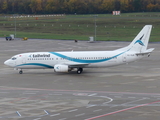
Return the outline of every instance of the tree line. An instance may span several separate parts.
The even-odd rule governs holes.
[[[123,13],[130,12],[159,12],[160,10],[160,0],[0,0],[0,14],[99,14],[110,13],[114,10],[119,10]]]

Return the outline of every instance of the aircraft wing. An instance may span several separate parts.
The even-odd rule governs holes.
[[[62,64],[67,65],[71,68],[73,68],[82,67],[82,68],[90,64],[86,63],[77,63],[71,62],[67,62]]]
[[[145,51],[146,52],[136,53],[136,55],[142,55],[149,54],[156,48],[151,48]]]

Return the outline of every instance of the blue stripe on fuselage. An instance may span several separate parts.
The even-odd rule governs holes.
[[[49,68],[54,68],[54,67],[49,65],[38,63],[25,63],[27,64],[23,64],[17,65],[17,67],[21,66],[32,65],[44,67]]]
[[[50,53],[55,55],[64,59],[66,59],[70,61],[81,63],[96,63],[101,62],[108,61],[117,57],[123,54],[128,51],[130,51],[128,50],[126,51],[125,51],[114,56],[108,58],[95,60],[89,60],[77,59],[70,57],[67,56],[59,53],[54,52],[50,52]]]
[[[120,53],[116,55],[109,58],[103,59],[93,60],[89,60],[77,59],[70,57],[67,56],[59,53],[53,52],[48,52],[62,58],[66,59],[70,61],[81,63],[97,63],[101,62],[108,61],[117,57],[125,53],[131,49],[127,49],[129,50]],[[22,66],[32,65],[44,67],[49,68],[55,68],[52,66],[40,63],[25,63],[27,64],[23,64],[17,65],[17,67]]]

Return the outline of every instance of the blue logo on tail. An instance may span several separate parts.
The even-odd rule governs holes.
[[[145,46],[143,42],[141,40],[137,40],[135,43],[135,44],[138,43],[143,46]]]
[[[138,43],[142,46],[145,46],[143,42],[141,41],[144,35],[140,38],[140,39],[135,42],[134,44]]]

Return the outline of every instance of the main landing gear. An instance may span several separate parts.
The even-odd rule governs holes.
[[[77,74],[81,74],[83,72],[83,68],[77,68]]]

